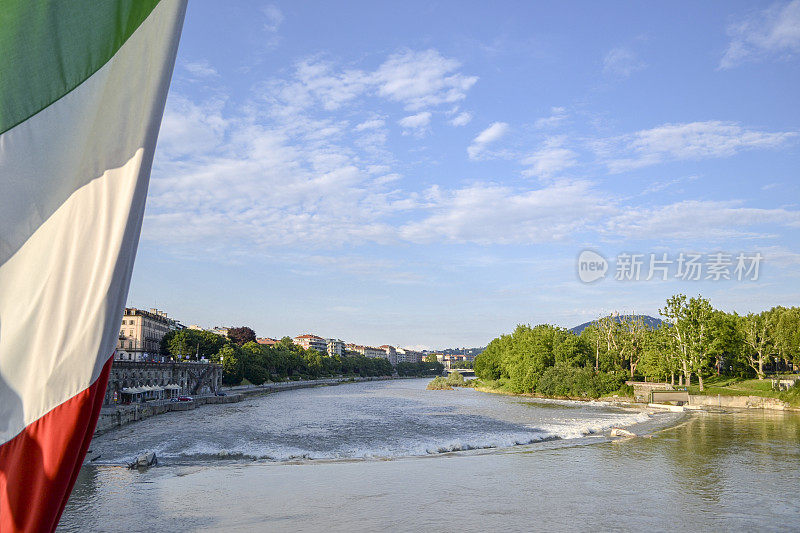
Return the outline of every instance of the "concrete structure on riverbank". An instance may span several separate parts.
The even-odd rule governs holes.
[[[222,382],[222,369],[220,365],[198,362],[144,362],[115,360],[112,366],[103,404],[110,405],[123,402],[123,390],[128,389],[142,389],[146,387],[151,391],[170,391],[169,396],[182,395],[213,394],[221,388]],[[172,392],[174,386],[178,386],[177,393]],[[162,397],[167,397],[166,392]]]
[[[653,391],[669,391],[674,390],[674,387],[668,383],[653,382],[626,381],[626,385],[632,386],[634,390],[634,401],[641,403],[646,403],[650,401],[650,393]]]

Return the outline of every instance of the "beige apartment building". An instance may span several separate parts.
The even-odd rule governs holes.
[[[346,345],[346,349],[352,351],[357,352],[367,357],[372,358],[388,358],[387,353],[382,349],[369,346],[359,345],[350,343]]]
[[[405,348],[396,348],[397,360],[398,362],[402,362],[417,363],[422,361],[424,354],[418,351]]]
[[[171,330],[184,328],[177,321],[169,317],[165,312],[154,309],[147,311],[134,308],[125,308],[115,355],[115,360],[136,361],[152,361],[160,358],[160,347],[162,338]]]
[[[343,340],[330,338],[326,339],[327,343],[327,351],[328,355],[332,357],[337,356],[343,356],[345,349],[345,344]]]
[[[302,334],[304,335],[299,335],[293,338],[294,343],[306,349],[314,349],[323,354],[327,353],[328,347],[328,343],[326,339],[312,334]]]
[[[389,361],[392,366],[396,366],[398,361],[397,352],[395,347],[390,345],[381,345],[379,348],[385,351],[385,358]]]

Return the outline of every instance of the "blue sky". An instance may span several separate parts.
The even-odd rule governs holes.
[[[800,2],[538,3],[326,3],[190,2],[155,159],[143,231],[128,304],[163,309],[190,325],[251,325],[260,336],[295,335],[306,332],[362,343],[434,347],[479,346],[518,324],[547,322],[569,327],[612,311],[658,314],[658,308],[673,293],[704,294],[717,307],[742,313],[798,303],[800,203]],[[710,254],[762,253],[758,280],[681,280],[614,280],[618,254]],[[585,248],[596,251],[612,262],[606,278],[587,285],[578,280],[576,258]]]

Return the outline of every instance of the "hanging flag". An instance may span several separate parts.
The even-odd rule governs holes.
[[[126,298],[139,236],[153,155],[186,8],[186,0],[89,0],[55,1],[3,0],[0,10],[0,531],[54,531],[84,458],[101,407]]]

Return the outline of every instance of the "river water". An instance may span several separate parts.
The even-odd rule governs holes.
[[[425,391],[428,380],[397,380],[288,391],[229,404],[166,414],[139,422],[95,438],[90,456],[101,458],[83,467],[59,527],[63,531],[182,531],[205,530],[248,531],[390,531],[675,530],[798,530],[800,522],[800,418],[797,413],[697,413],[683,415],[646,412],[598,403],[546,401],[481,393],[473,390]],[[155,450],[160,464],[143,472],[121,466],[143,450]],[[608,438],[608,428],[622,425],[645,437],[621,440]]]

